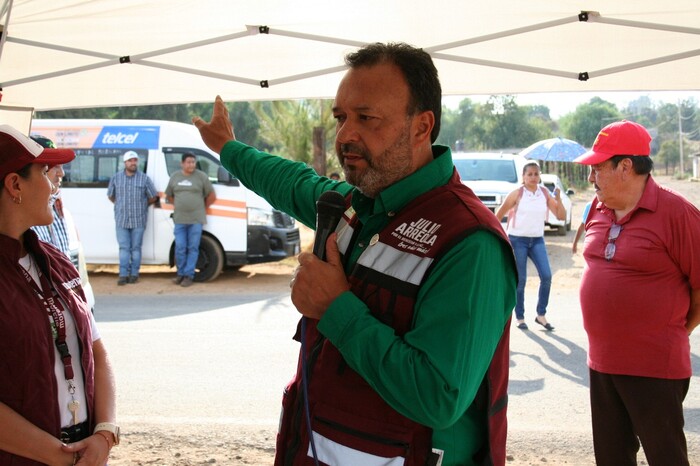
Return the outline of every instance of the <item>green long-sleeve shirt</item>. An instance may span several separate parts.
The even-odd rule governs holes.
[[[474,464],[471,458],[486,437],[486,414],[470,406],[482,381],[515,302],[516,275],[507,247],[492,233],[479,231],[460,242],[439,260],[417,294],[413,328],[402,337],[396,336],[392,328],[374,318],[365,304],[350,292],[344,293],[333,302],[317,325],[319,331],[337,347],[349,365],[365,379],[390,406],[402,414],[433,429],[433,447],[444,450],[443,466]],[[354,189],[351,185],[319,176],[304,164],[264,153],[238,142],[228,142],[221,153],[222,164],[245,185],[266,199],[276,208],[289,213],[307,226],[314,227],[316,215],[315,203],[322,192],[332,189],[344,194]],[[353,206],[363,226],[348,255],[347,270],[352,268],[372,236],[388,224],[390,212],[396,212],[419,195],[448,182],[453,170],[449,148],[434,146],[434,161],[382,191],[375,200],[354,191]]]

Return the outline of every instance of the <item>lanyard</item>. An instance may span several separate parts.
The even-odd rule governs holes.
[[[34,280],[24,268],[18,264],[25,277],[43,303],[52,322],[53,331],[55,344],[61,358],[64,369],[64,376],[71,387],[74,374],[72,364],[72,360],[66,340],[66,325],[63,307],[60,303],[60,297],[54,286],[40,270],[38,272],[40,279],[42,289],[39,288]],[[51,295],[46,298],[41,290],[51,290]],[[30,254],[30,264],[35,261]]]

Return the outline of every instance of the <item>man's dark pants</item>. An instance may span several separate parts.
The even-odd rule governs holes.
[[[607,374],[590,369],[590,393],[595,457],[597,466],[636,466],[640,440],[649,466],[688,466],[686,438],[683,431],[684,421],[682,404],[688,390],[690,379],[666,379]]]

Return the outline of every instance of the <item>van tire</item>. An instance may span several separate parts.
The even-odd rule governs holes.
[[[221,274],[224,264],[224,253],[218,242],[213,238],[207,235],[202,235],[199,247],[199,256],[197,262],[194,280],[198,282],[212,281]]]

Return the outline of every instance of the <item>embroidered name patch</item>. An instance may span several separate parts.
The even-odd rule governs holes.
[[[435,243],[437,239],[436,232],[440,229],[441,225],[426,219],[422,218],[414,222],[402,223],[390,234],[399,240],[397,247],[409,251],[417,251],[425,254]]]

